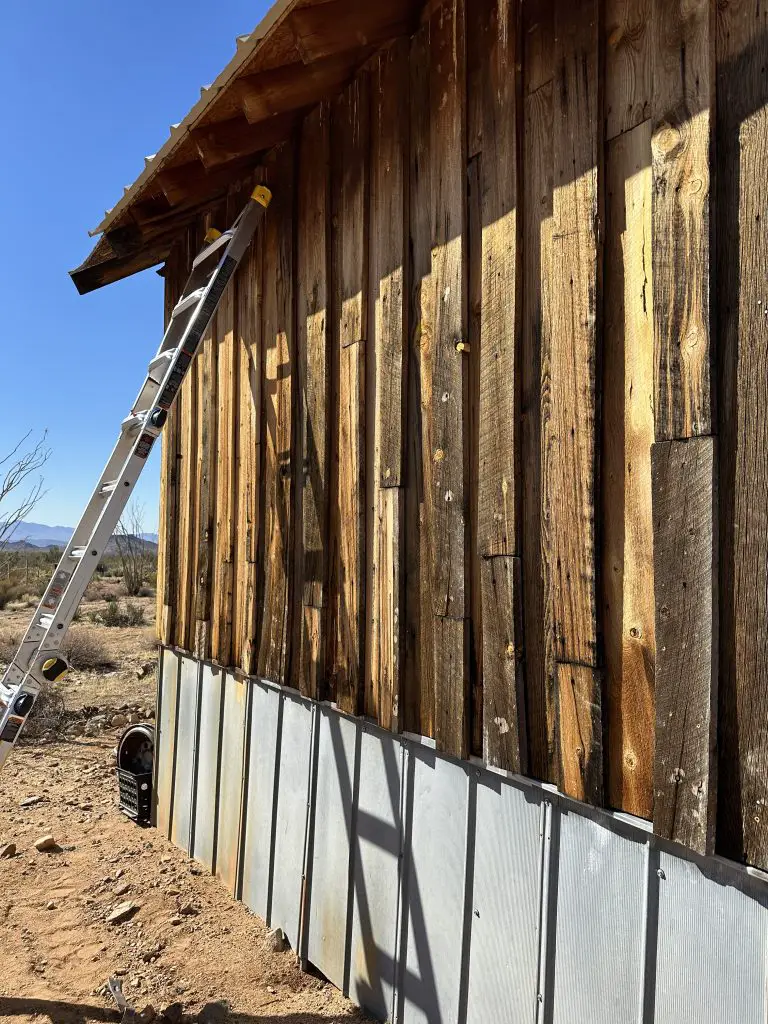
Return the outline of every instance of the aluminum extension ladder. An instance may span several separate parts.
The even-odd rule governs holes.
[[[271,200],[270,190],[259,185],[230,229],[224,232],[208,231],[204,246],[195,259],[182,295],[172,313],[166,332],[129,416],[122,423],[118,441],[84,513],[65,550],[17,652],[0,682],[0,770],[6,761],[44,684],[61,679],[69,667],[60,650],[66,633],[87,586],[118,523],[203,336],[228,283],[241,260]]]

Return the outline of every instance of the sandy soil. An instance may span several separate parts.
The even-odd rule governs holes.
[[[66,1023],[120,1020],[104,987],[109,975],[119,974],[128,1000],[139,1010],[180,1001],[187,1014],[199,1014],[207,1003],[223,1000],[229,1004],[231,1020],[245,1024],[274,1021],[309,1024],[367,1021],[330,983],[299,971],[293,952],[276,953],[269,949],[265,924],[230,897],[221,885],[151,828],[140,829],[118,812],[113,753],[120,729],[109,729],[94,736],[81,735],[17,748],[0,777],[0,844],[16,843],[16,856],[0,860],[0,1021]],[[101,629],[99,633],[119,654],[113,676],[95,672],[74,673],[67,689],[67,708],[110,707],[154,702],[154,675],[137,681],[136,667],[154,656],[152,633],[146,629]],[[112,925],[105,920],[117,905],[129,899],[138,905],[132,919]],[[27,610],[0,613],[0,632],[26,625]],[[34,842],[48,833],[56,840],[57,850],[40,853]],[[29,807],[19,805],[30,797],[40,799]]]

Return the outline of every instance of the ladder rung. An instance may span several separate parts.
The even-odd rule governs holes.
[[[148,376],[152,377],[153,373],[158,369],[162,369],[161,378],[164,374],[165,368],[175,355],[177,350],[173,348],[164,351],[152,359],[148,368]]]
[[[99,490],[99,494],[104,495],[111,493],[116,489],[119,480],[112,480],[104,483]]]
[[[68,557],[74,560],[78,560],[82,559],[85,555],[88,549],[85,547],[78,547],[71,550]]]
[[[180,300],[174,308],[172,314],[173,319],[191,307],[195,306],[200,301],[206,289],[202,287],[195,290],[185,297]]]
[[[127,432],[140,429],[143,424],[146,414],[146,410],[143,410],[126,417],[121,424],[121,429],[123,432]]]
[[[42,628],[47,629],[52,625],[55,616],[48,614],[44,614],[39,617],[38,623]]]
[[[215,252],[219,249],[228,244],[233,234],[232,229],[224,232],[208,246],[200,252],[193,262],[192,267],[196,268],[204,262]]]

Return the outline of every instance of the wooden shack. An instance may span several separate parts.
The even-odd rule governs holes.
[[[269,680],[394,732],[431,738],[439,752],[551,783],[569,797],[652,820],[655,834],[690,847],[768,869],[768,287],[768,5],[752,0],[279,0],[257,32],[238,41],[238,53],[99,227],[101,238],[73,278],[81,293],[162,263],[170,309],[208,226],[228,226],[258,181],[275,194],[264,224],[227,293],[167,423],[163,439],[158,616],[161,643],[247,677]]]

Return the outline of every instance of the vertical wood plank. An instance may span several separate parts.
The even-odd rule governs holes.
[[[178,401],[171,406],[162,437],[160,505],[159,515],[158,596],[158,635],[161,642],[169,645],[176,643],[178,584],[179,565],[178,553],[179,482],[181,450],[181,409]],[[174,307],[182,293],[185,281],[186,257],[184,243],[176,242],[166,265],[165,282],[165,321],[167,325]]]
[[[373,307],[373,345],[369,345],[367,388],[373,399],[368,421],[371,431],[366,472],[371,513],[369,521],[369,582],[367,623],[366,692],[370,694],[368,711],[386,728],[398,728],[402,663],[402,612],[403,564],[399,532],[403,524],[402,495],[383,492],[404,487],[404,440],[405,436],[408,302],[407,285],[408,127],[402,116],[409,103],[409,41],[401,40],[379,55],[371,76],[371,121],[370,266]]]
[[[687,440],[655,443],[652,454],[657,659],[656,668],[656,751],[654,775],[654,833],[681,842],[703,855],[714,852],[716,790],[715,763],[716,730],[717,604],[716,524],[713,518],[716,489],[715,439],[694,438]]]
[[[525,186],[523,249],[523,324],[521,350],[522,543],[527,717],[531,774],[554,783],[558,776],[555,735],[556,725],[551,539],[548,477],[551,460],[551,322],[553,163],[552,148],[553,126],[552,82],[546,82],[525,97],[523,175]],[[524,66],[524,91],[528,93],[530,68],[528,62]],[[526,24],[524,38],[529,39],[533,31]],[[527,2],[523,12],[530,13],[531,5]]]
[[[551,462],[547,464],[550,507],[552,511],[552,543],[556,660],[593,666],[597,664],[597,631],[595,578],[595,494],[598,463],[596,438],[598,335],[598,289],[599,255],[598,164],[602,127],[598,105],[598,0],[580,0],[556,7],[556,69],[553,152],[554,162],[551,382]]]
[[[404,483],[403,466],[407,328],[406,274],[407,267],[408,153],[408,134],[403,115],[409,104],[408,72],[409,44],[402,39],[379,56],[372,82],[372,97],[375,128],[371,140],[372,207],[371,212],[371,250],[373,277],[378,289],[375,299],[376,363],[377,392],[375,406],[375,418],[380,467],[379,480],[382,487],[400,486]]]
[[[717,690],[717,580],[713,569],[712,534],[717,527],[716,491],[712,479],[716,450],[711,434],[713,430],[710,327],[711,141],[714,110],[714,3],[653,2],[653,102],[652,111],[654,371],[655,438],[652,461],[656,626],[656,748],[654,778],[654,830],[705,853],[713,850],[715,829],[715,705]]]
[[[559,726],[560,786],[563,791],[574,798],[600,806],[603,799],[603,767],[601,690],[598,670],[585,665],[557,663],[557,693]]]
[[[606,139],[610,140],[635,127],[650,117],[652,89],[652,35],[651,16],[652,0],[606,0],[605,27],[606,46],[605,51],[605,109]]]
[[[655,650],[650,449],[653,442],[653,329],[652,310],[650,120],[609,142],[606,151],[605,305],[602,428],[602,578],[608,756],[607,761],[607,798],[609,805],[646,818],[652,817],[653,799],[654,670]]]
[[[264,283],[263,324],[264,369],[262,399],[264,411],[263,512],[263,588],[261,633],[258,660],[258,674],[277,682],[286,683],[289,651],[289,612],[291,596],[291,559],[293,544],[292,489],[292,393],[295,371],[293,281],[293,215],[294,211],[293,154],[289,144],[277,153],[268,169],[269,179],[278,182],[264,225],[263,279]]]
[[[464,620],[467,613],[465,586],[465,501],[464,358],[461,345],[466,342],[467,326],[464,244],[466,207],[465,40],[465,10],[463,0],[449,0],[433,14],[430,24],[430,83],[432,280],[434,291],[434,332],[423,371],[430,387],[427,411],[431,417],[433,474],[431,497],[431,563],[433,615],[447,622],[439,626],[441,642],[456,645],[450,650],[435,648],[435,738],[439,748],[464,757],[468,747],[468,676]]]
[[[524,705],[524,664],[521,581],[521,560],[511,556],[496,556],[482,559],[481,568],[483,615],[483,658],[484,738],[483,749],[486,763],[515,772],[525,772],[527,768],[527,747]]]
[[[596,755],[601,742],[601,703],[598,642],[596,577],[596,497],[599,481],[597,434],[598,401],[596,387],[599,359],[601,270],[600,229],[602,214],[598,189],[601,178],[602,132],[601,93],[598,64],[600,25],[598,0],[555,5],[554,160],[551,374],[551,414],[548,459],[545,466],[548,503],[551,511],[554,631],[557,672],[561,785],[568,794],[600,804],[602,797],[602,759]]]
[[[653,97],[652,101],[653,207],[653,258],[656,379],[655,434],[657,440],[712,434],[709,331],[710,195],[710,142],[714,94],[714,44],[712,18],[715,6],[706,0],[653,0]]]
[[[368,145],[369,107],[368,76],[362,72],[332,106],[332,177],[333,211],[334,344],[337,350],[338,376],[334,449],[336,489],[332,501],[332,620],[331,635],[336,701],[342,710],[356,714],[362,701],[365,573],[365,373],[367,318]]]
[[[330,180],[329,149],[330,111],[327,104],[321,104],[306,117],[301,133],[298,193],[297,281],[298,297],[298,379],[300,408],[297,444],[302,453],[301,482],[301,535],[299,575],[301,609],[300,642],[298,662],[298,687],[303,694],[316,699],[322,697],[325,674],[326,634],[328,595],[329,491],[329,295],[328,269],[330,201],[329,188]]]
[[[478,507],[480,432],[480,342],[482,306],[482,231],[480,165],[482,154],[478,152],[468,158],[467,175],[467,235],[466,250],[468,266],[468,343],[466,383],[468,387],[466,411],[468,474],[470,501],[468,511],[469,647],[471,741],[470,750],[472,754],[483,757],[483,668],[481,559],[478,541]],[[474,123],[471,130],[478,142],[478,147],[482,148],[482,102],[476,95],[482,92],[482,70],[484,62],[482,51],[482,35],[478,24],[468,23],[467,51],[468,63],[468,139],[470,130],[470,114]]]
[[[205,659],[211,657],[211,633],[214,537],[215,533],[215,505],[218,402],[217,392],[218,370],[217,317],[213,318],[203,338],[196,360],[199,366],[199,387],[198,426],[199,434],[197,475],[198,489],[195,612],[195,633],[194,650],[197,657]],[[210,219],[205,219],[204,229],[210,227]]]
[[[190,651],[193,637],[192,625],[195,560],[195,497],[197,490],[197,429],[198,383],[197,362],[190,367],[176,401],[180,407],[179,513],[177,544],[178,544],[177,618],[175,630],[176,646]]]
[[[517,200],[517,3],[512,0],[486,0],[473,10],[473,18],[481,18],[483,63],[482,82],[482,152],[480,162],[482,235],[479,394],[478,546],[481,556],[516,554],[519,456],[519,386],[517,358],[518,319],[517,294],[519,290]]]
[[[411,282],[410,303],[411,323],[408,374],[408,441],[405,544],[406,600],[405,663],[403,705],[403,728],[430,737],[434,736],[434,622],[431,599],[430,561],[432,453],[431,420],[425,411],[429,402],[428,369],[434,318],[433,310],[434,294],[431,279],[431,253],[430,208],[431,176],[429,116],[429,25],[425,24],[412,38],[410,54],[409,161],[409,246],[411,258]]]
[[[768,866],[768,731],[768,634],[763,625],[768,618],[768,462],[768,405],[766,401],[768,316],[765,289],[768,242],[765,211],[768,204],[768,91],[764,70],[768,64],[768,8],[741,0],[727,0],[718,4],[717,59],[717,228],[718,392],[721,634],[720,638],[717,850],[765,870]]]
[[[401,675],[403,655],[402,618],[403,594],[402,553],[401,555],[404,496],[404,490],[398,487],[388,488],[381,487],[376,492],[376,508],[372,541],[377,575],[374,606],[375,628],[372,633],[376,646],[373,657],[375,670],[374,679],[378,722],[385,729],[397,730],[400,726]]]
[[[516,555],[519,549],[520,396],[521,388],[518,348],[520,333],[520,260],[517,181],[518,141],[518,3],[482,2],[472,16],[480,21],[482,112],[482,151],[480,155],[480,218],[482,226],[480,286],[479,419],[477,505],[477,549],[482,557]],[[482,564],[481,575],[483,690],[489,682],[492,690],[484,695],[484,735],[484,754],[489,763],[517,771],[527,755],[520,742],[525,722],[522,681],[523,661],[514,657],[514,672],[500,675],[498,653],[492,654],[500,632],[515,633],[515,648],[522,653],[522,618],[513,631],[511,621],[504,625],[504,602],[499,606],[499,592],[490,582],[500,583],[501,569]],[[514,679],[514,685],[503,698],[503,683]],[[484,635],[487,627],[492,633],[488,644]],[[486,652],[495,659],[486,667]],[[515,593],[516,601],[521,599],[519,586]]]
[[[523,93],[526,97],[535,93],[543,86],[547,85],[553,79],[554,29],[554,14],[555,0],[522,0],[523,44]]]
[[[215,500],[216,520],[213,577],[213,604],[211,628],[212,658],[223,666],[231,666],[233,632],[235,528],[236,518],[237,418],[236,411],[239,406],[237,348],[235,341],[235,324],[237,277],[229,283],[222,296],[217,313],[217,394],[218,398],[217,465]],[[226,225],[233,221],[237,195],[231,192],[227,202]]]
[[[236,608],[238,612],[238,626],[234,634],[234,661],[248,674],[254,671],[258,640],[258,617],[257,598],[259,555],[259,525],[261,514],[261,480],[262,372],[263,362],[262,339],[262,306],[263,292],[262,271],[263,227],[254,236],[238,271],[237,282],[237,329],[240,401],[239,418],[239,491],[236,559],[237,567]]]

